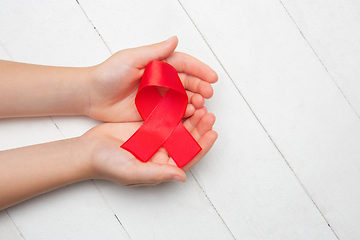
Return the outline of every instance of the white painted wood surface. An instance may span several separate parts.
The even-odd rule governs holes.
[[[0,230],[1,236],[0,234],[0,239],[10,239],[19,240],[23,239],[15,225],[14,226],[13,222],[10,217],[6,211],[1,211],[0,214]]]
[[[360,68],[358,67],[360,63],[359,59],[360,51],[359,47],[360,35],[360,2],[348,0],[340,1],[328,1],[320,0],[316,1],[282,0],[284,6],[291,16],[294,22],[298,27],[317,55],[331,76],[360,117],[360,97],[359,93],[360,85]]]
[[[353,209],[359,209],[359,188],[357,184],[360,180],[359,169],[360,121],[308,42],[303,37],[289,15],[279,1],[268,1],[259,5],[253,1],[243,1],[236,7],[229,2],[214,1],[206,6],[207,16],[197,13],[201,3],[197,1],[182,1],[189,14],[241,92],[268,133],[323,215],[339,238],[356,239],[360,237],[360,229],[355,219],[359,219],[359,213]],[[330,10],[324,4],[318,12]],[[217,18],[207,18],[215,13],[217,13]],[[216,30],[221,38],[213,35]],[[336,51],[339,49],[328,49],[328,51]],[[230,14],[234,10],[238,14]]]
[[[146,1],[83,0],[49,1],[34,0],[30,1],[0,1],[0,58],[48,65],[85,66],[99,63],[118,50],[152,43],[176,34],[181,42],[177,50],[194,55],[214,68],[219,73],[219,81],[215,86],[215,96],[205,104],[217,117],[215,128],[219,133],[219,139],[207,156],[189,173],[187,183],[167,183],[154,187],[126,188],[107,181],[85,181],[50,192],[0,212],[0,239],[317,239],[360,239],[359,221],[360,191],[358,184],[360,180],[360,121],[358,116],[360,112],[358,69],[360,45],[359,38],[360,5],[357,1],[341,0],[332,2],[320,0],[308,1],[271,0],[267,1],[202,1],[198,0]],[[99,123],[86,117],[51,117],[20,119],[0,120],[0,150],[78,136]]]

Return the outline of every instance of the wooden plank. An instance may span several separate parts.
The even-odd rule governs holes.
[[[105,219],[103,219],[107,212],[105,207],[96,205],[91,201],[84,202],[79,203],[80,198],[93,199],[97,197],[90,194],[91,187],[87,186],[86,194],[80,194],[79,191],[73,191],[71,194],[67,192],[74,187],[70,186],[58,190],[48,194],[36,198],[14,207],[9,210],[17,225],[26,238],[36,238],[43,237],[45,240],[49,235],[54,235],[60,239],[67,235],[78,236],[74,231],[76,228],[83,238],[98,238],[98,234],[103,233],[97,229],[101,228],[106,229],[103,225],[108,225],[112,230],[108,232],[106,238],[115,238],[110,234],[115,232],[119,229]],[[203,229],[202,234],[211,238],[215,238],[215,236],[219,236],[227,238],[231,238],[231,236],[217,216],[213,216],[218,222]],[[57,117],[53,118],[63,135],[67,137],[74,132],[70,130],[77,130],[82,123],[68,124],[64,123],[64,127],[61,127],[61,121],[66,119]],[[95,211],[88,211],[84,219],[77,219],[84,216],[83,211],[79,206],[85,206],[90,209],[100,209],[105,212],[101,217],[94,217],[90,215]],[[35,205],[44,206],[44,211],[37,211],[35,216],[34,208],[30,207]],[[60,219],[72,219],[66,223],[61,221],[59,226],[54,225],[54,221]],[[203,210],[211,210],[211,206],[206,205],[199,209]],[[186,226],[193,227],[195,226],[193,222],[188,222]],[[75,185],[75,189],[82,188],[86,188],[81,185]],[[203,225],[205,225],[207,219],[202,218]],[[42,231],[33,226],[42,226]],[[201,200],[207,200],[203,194]],[[28,218],[35,218],[30,223]],[[168,234],[172,234],[170,230],[166,230]],[[200,218],[193,214],[194,219]],[[60,194],[66,190],[66,195]],[[68,196],[73,201],[67,200]],[[69,207],[66,203],[72,203]],[[213,227],[213,230],[209,230],[209,227]],[[89,232],[85,233],[85,227]],[[96,233],[88,230],[93,229]],[[181,195],[187,194],[183,191]],[[195,194],[196,199],[200,198]],[[25,210],[21,207],[25,205]],[[217,214],[212,210],[212,214]],[[70,212],[74,214],[69,216]],[[186,234],[192,234],[190,231]],[[111,219],[115,219],[113,215]],[[215,233],[217,235],[210,236]],[[97,222],[102,220],[102,223]],[[58,65],[65,65],[61,63]],[[78,131],[75,135],[80,133]],[[205,229],[209,231],[204,232]],[[77,120],[80,118],[74,118]],[[44,204],[48,202],[50,204]],[[165,221],[159,221],[164,223]]]
[[[44,1],[33,1],[31,2],[10,2],[2,4],[0,11],[0,40],[3,51],[8,53],[8,59],[24,62],[43,64],[69,66],[85,66],[97,63],[109,56],[109,52],[81,9],[75,1],[50,2]],[[91,180],[79,183],[53,191],[7,209],[16,226],[25,239],[62,239],[66,238],[85,239],[128,239],[128,235]],[[56,140],[65,138],[50,118],[44,118],[10,119],[4,119],[0,121],[0,145],[2,150],[27,145]],[[72,118],[66,119],[71,122]]]
[[[214,148],[201,163],[191,171],[196,177],[197,181],[235,238],[244,239],[336,239],[325,221],[303,189],[290,169],[240,95],[180,5],[173,1],[139,1],[128,3],[116,1],[78,1],[112,52],[123,48],[147,44],[164,39],[176,33],[181,41],[178,50],[184,51],[199,58],[212,66],[219,73],[220,81],[215,87],[215,96],[207,105],[218,117],[216,128],[220,137]],[[129,211],[139,207],[144,214],[132,213],[137,215],[134,219],[126,215],[120,219],[131,235],[141,239],[144,233],[137,233],[136,225],[145,226],[148,232],[154,232],[154,236],[165,233],[153,224],[155,217],[167,218],[163,212],[171,212],[173,225],[183,224],[185,216],[176,217],[180,207],[161,199],[177,199],[180,195],[172,193],[170,186],[166,194],[159,191],[160,198],[154,192],[158,189],[168,188],[162,185],[154,189],[123,189],[130,194],[119,195],[119,187],[96,182],[115,212]],[[218,20],[216,8],[209,17],[206,12],[208,3],[188,3],[190,9],[197,9],[196,14],[214,19],[206,28],[215,30]],[[198,187],[186,183],[184,195],[187,199],[189,193],[198,191]],[[223,45],[227,44],[222,35],[212,30],[211,36]],[[234,26],[223,25],[224,31],[230,31]],[[227,10],[231,17],[239,12]],[[230,55],[233,51],[222,51],[223,55]],[[188,174],[189,182],[193,182],[192,175]],[[170,226],[171,230],[177,233],[177,229]],[[161,207],[154,206],[158,200]],[[189,198],[196,205],[195,199]],[[125,206],[131,206],[128,210]]]
[[[1,41],[0,43],[0,59],[5,60],[11,60],[11,59],[5,48],[2,46]]]
[[[360,208],[360,191],[357,183],[360,181],[359,168],[360,121],[308,43],[302,36],[298,29],[279,1],[265,1],[260,4],[254,1],[228,2],[212,1],[205,4],[200,1],[189,1],[183,0],[182,4],[230,76],[236,84],[262,124],[298,177],[332,228],[340,239],[356,239],[360,237],[358,225],[360,214],[354,210]],[[316,14],[321,14],[320,6]],[[340,66],[341,71],[348,70]]]
[[[119,223],[111,210],[91,180],[59,189],[24,202],[8,209],[8,211],[17,227],[25,238],[34,239],[63,239],[69,236],[76,238],[97,239],[104,237],[111,239],[120,236],[124,239],[128,238],[127,234]],[[28,119],[6,119],[0,120],[0,150],[7,149],[62,139],[63,137],[50,118],[32,118]],[[0,240],[2,235],[13,234],[11,229],[8,230],[0,228]]]
[[[49,117],[39,117],[37,118],[28,118],[0,119],[0,150],[3,150],[27,146],[35,144],[39,144],[51,141],[63,139],[63,137],[53,123]]]
[[[0,240],[5,240],[9,239],[18,240],[23,240],[23,239],[19,232],[16,228],[11,219],[5,210],[1,211],[0,212]]]
[[[360,85],[359,81],[360,73],[358,66],[360,62],[359,56],[360,52],[360,17],[359,13],[360,9],[360,3],[357,1],[351,1],[344,0],[340,1],[282,1],[285,7],[309,44],[317,55],[333,80],[340,89],[359,117],[360,115]],[[353,115],[348,123],[344,122],[341,127],[335,126],[336,133],[342,152],[336,153],[336,160],[330,161],[329,165],[333,166],[335,170],[327,172],[328,178],[332,178],[331,174],[337,176],[333,179],[335,186],[332,198],[338,203],[335,209],[327,204],[322,207],[325,216],[331,222],[333,227],[341,239],[355,239],[360,237],[360,230],[357,223],[360,218],[360,214],[352,210],[359,207],[360,194],[360,190],[356,183],[359,180],[358,147],[359,140],[357,135],[359,134],[358,124]],[[339,111],[338,115],[347,116],[348,112]],[[358,125],[355,131],[351,125]]]
[[[96,183],[104,197],[105,197],[127,231],[132,239],[226,239],[234,239],[226,227],[208,199],[192,175],[188,175],[187,182],[182,184],[178,183],[165,183],[152,187],[145,187],[129,188],[121,186],[104,181],[97,180]]]
[[[13,207],[8,210],[17,227],[25,239],[65,239],[69,238],[74,239],[130,239],[112,211],[106,203],[98,190],[91,181],[85,181],[68,186],[34,198]]]
[[[343,93],[359,116],[360,116],[360,96],[359,92],[360,86],[360,71],[359,67],[360,61],[359,57],[360,53],[360,47],[359,43],[360,37],[360,2],[348,0],[332,1],[326,1],[322,0],[318,1],[301,1],[297,0],[293,1],[284,0],[282,2],[294,21],[301,31],[305,38],[309,43]]]
[[[154,222],[153,231],[148,228],[139,232],[139,223],[135,222],[124,224],[124,218],[133,219],[132,215],[137,214],[145,220],[151,221],[154,216],[153,208],[153,204],[149,202],[143,206],[148,209],[147,213],[142,211],[124,214],[123,211],[129,209],[134,209],[130,206],[134,206],[134,195],[128,195],[125,189],[115,187],[116,195],[123,199],[124,204],[121,204],[122,208],[118,206],[122,199],[111,198],[116,200],[118,204],[111,205],[111,207],[117,209],[116,213],[120,221],[126,228],[131,238],[140,239],[154,232],[159,235],[164,236],[171,236],[176,239],[195,239],[199,235],[207,239],[219,239],[220,237],[226,239],[233,239],[230,233],[208,201],[204,193],[200,191],[189,194],[189,189],[183,188],[175,189],[173,195],[184,196],[188,196],[188,202],[181,198],[174,200],[175,206],[181,205],[185,206],[181,208],[176,208],[175,217],[172,215],[167,215],[167,218],[156,218],[156,222]],[[60,123],[66,119],[54,117],[54,119],[61,130],[65,137],[81,135],[86,130],[93,124],[89,120],[89,125],[85,126],[81,126],[77,123],[73,124],[68,123],[64,124]],[[168,203],[169,199],[163,198],[160,204],[164,213],[172,212],[174,207]],[[190,189],[199,187],[195,181],[190,181]],[[194,227],[197,228],[198,235],[194,235]],[[199,212],[208,213],[205,217],[199,214]],[[199,205],[199,201],[201,203],[208,202],[204,205]],[[160,194],[159,189],[154,193]],[[182,216],[188,216],[187,220]],[[80,127],[83,130],[75,129]],[[166,195],[166,190],[162,192]],[[170,217],[173,221],[168,221]],[[132,40],[126,40],[128,43]],[[144,226],[147,224],[140,224]],[[110,184],[108,181],[106,184]]]
[[[0,12],[0,42],[15,61],[34,63],[38,64],[68,66],[85,66],[97,64],[108,57],[109,53],[106,47],[82,11],[74,1],[69,0],[65,1],[61,4],[54,2],[50,2],[43,0],[39,0],[31,2],[11,2],[3,3]]]

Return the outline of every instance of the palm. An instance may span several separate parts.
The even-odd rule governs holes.
[[[203,108],[196,111],[194,115],[185,121],[184,125],[193,136],[199,143],[203,149],[191,162],[182,169],[177,168],[175,163],[168,155],[166,151],[162,148],[146,163],[141,162],[128,152],[119,146],[128,139],[140,126],[142,122],[122,123],[112,123],[102,124],[94,128],[84,135],[93,142],[96,146],[91,164],[97,173],[96,177],[108,179],[123,185],[149,185],[156,184],[163,181],[169,180],[167,176],[182,175],[185,179],[185,173],[182,171],[186,171],[193,167],[209,150],[217,138],[216,132],[211,129],[215,119],[212,114],[206,113],[206,109]]]
[[[109,122],[141,121],[141,117],[138,113],[134,102],[137,91],[137,89],[141,76],[141,70],[131,67],[127,65],[118,63],[118,55],[114,55],[113,57],[107,60],[106,65],[99,65],[96,74],[96,78],[92,79],[90,93],[91,91],[91,104],[92,108],[90,109],[89,116],[96,119]]]
[[[89,93],[90,99],[88,116],[99,120],[109,122],[121,122],[140,121],[141,119],[135,105],[135,98],[141,77],[148,62],[155,60],[162,60],[167,62],[174,66],[179,73],[180,78],[187,92],[189,98],[189,102],[185,117],[191,116],[195,110],[201,108],[204,103],[204,98],[211,98],[213,89],[210,84],[217,81],[217,75],[211,68],[198,60],[188,55],[180,53],[174,53],[177,41],[172,43],[168,46],[160,43],[154,45],[120,51],[101,64],[94,67],[93,74],[89,86]]]

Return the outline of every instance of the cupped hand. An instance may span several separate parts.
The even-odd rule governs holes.
[[[149,161],[145,163],[138,160],[130,153],[120,147],[140,126],[142,122],[120,123],[105,123],[95,127],[87,132],[80,138],[84,143],[91,155],[87,163],[91,170],[90,178],[108,179],[119,184],[128,186],[147,185],[154,185],[166,181],[174,181],[185,182],[186,178],[185,171],[190,169],[203,158],[213,145],[217,138],[217,133],[212,128],[215,121],[215,116],[207,111],[205,107],[197,109],[193,115],[184,121],[184,125],[203,149],[195,157],[195,158],[182,169],[178,168],[173,160],[169,156],[164,148],[160,148]]]
[[[150,61],[159,60],[169,63],[176,69],[187,93],[189,100],[186,112],[184,117],[188,117],[192,115],[196,109],[200,109],[204,104],[204,98],[210,98],[213,94],[213,90],[211,84],[216,82],[218,78],[216,73],[208,66],[192,56],[174,51],[177,46],[178,40],[175,36],[165,41],[151,45],[130,49],[123,50],[116,53],[108,59],[99,65],[92,67],[90,77],[87,83],[88,93],[88,103],[85,111],[87,115],[95,119],[108,122],[129,122],[142,120],[135,106],[135,98],[140,81],[146,66]]]

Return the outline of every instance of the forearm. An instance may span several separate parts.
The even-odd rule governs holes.
[[[0,118],[12,117],[35,116],[60,115],[76,115],[83,114],[86,110],[86,106],[88,95],[86,83],[92,68],[80,68],[60,67],[44,66],[20,63],[6,61],[0,60]]]
[[[90,178],[90,168],[86,165],[89,152],[85,144],[82,144],[81,138],[74,138],[65,140],[4,151],[0,152],[0,210],[32,197],[59,187],[75,182]]]

